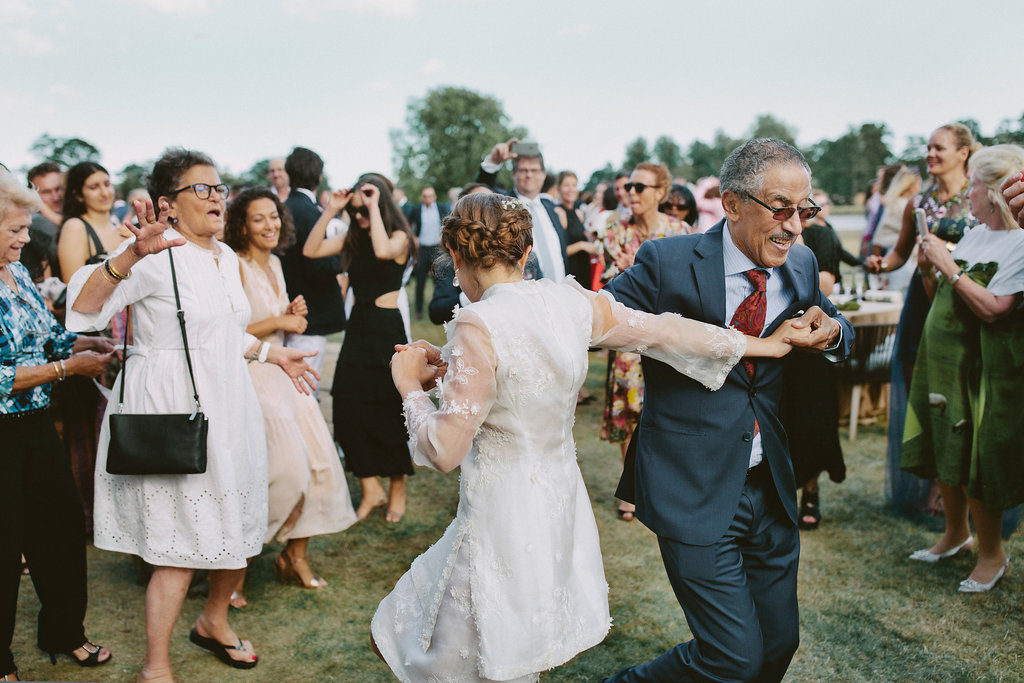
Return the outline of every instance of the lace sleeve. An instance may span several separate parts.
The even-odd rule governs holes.
[[[495,358],[490,336],[480,318],[470,310],[463,310],[452,323],[454,327],[449,342],[441,352],[448,365],[447,374],[438,386],[440,402],[437,408],[423,391],[409,393],[402,401],[415,464],[446,472],[450,471],[459,465],[469,452],[476,434],[489,412],[496,396]]]
[[[679,372],[714,390],[721,387],[732,368],[747,350],[744,336],[739,332],[696,321],[668,312],[656,315],[628,308],[606,292],[594,293],[579,288],[590,300],[593,313],[590,345],[638,353],[670,365]]]

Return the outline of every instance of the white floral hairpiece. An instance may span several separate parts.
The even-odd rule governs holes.
[[[521,200],[513,198],[502,200],[501,205],[504,211],[525,208],[525,204]]]

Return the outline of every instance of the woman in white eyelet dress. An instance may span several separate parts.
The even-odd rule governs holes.
[[[611,622],[596,522],[578,465],[572,433],[577,393],[588,372],[588,346],[643,352],[716,390],[742,354],[771,355],[768,344],[749,349],[744,335],[669,314],[654,316],[625,308],[606,294],[588,292],[570,278],[563,282],[521,280],[521,268],[508,270],[508,280],[471,293],[484,277],[467,286],[467,271],[480,273],[454,253],[463,289],[474,303],[458,311],[446,328],[449,343],[440,351],[424,342],[397,354],[391,367],[402,395],[416,464],[447,471],[461,464],[460,499],[456,517],[440,540],[418,557],[377,609],[370,628],[379,653],[401,681],[530,681],[604,639]],[[439,353],[448,370],[438,385],[438,409],[406,369],[419,363],[421,382],[426,361]],[[460,216],[480,215],[482,207],[462,205],[467,200],[510,203],[493,195],[471,195],[461,200],[445,224],[444,244],[452,244]],[[477,229],[489,229],[477,219]]]

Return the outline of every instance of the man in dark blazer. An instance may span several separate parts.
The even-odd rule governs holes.
[[[544,276],[561,282],[566,273],[566,261],[567,235],[558,218],[552,200],[540,196],[546,173],[542,155],[522,156],[512,152],[512,146],[519,141],[514,139],[496,144],[481,165],[476,181],[492,188],[495,192],[516,197],[522,201],[530,212],[533,220],[533,251],[537,256]],[[497,173],[503,163],[512,158],[514,190],[510,191],[495,186]]]
[[[421,202],[410,210],[407,217],[412,231],[418,240],[418,256],[415,268],[415,314],[417,319],[422,318],[423,312],[425,282],[438,255],[441,239],[441,221],[450,211],[450,204],[438,203],[435,188],[427,186],[421,191],[420,198]]]
[[[634,495],[637,517],[657,534],[664,564],[693,636],[651,662],[622,671],[608,681],[781,681],[799,642],[797,578],[799,547],[794,477],[785,433],[777,417],[783,359],[758,359],[753,365],[737,363],[720,390],[712,392],[661,363],[644,357],[645,404],[637,434],[635,462],[624,474],[620,496]],[[720,175],[726,218],[706,233],[649,241],[638,251],[634,265],[610,282],[606,289],[627,306],[654,313],[669,311],[720,326],[731,324],[752,334],[770,334],[783,321],[794,317],[806,336],[791,341],[797,352],[819,352],[834,361],[847,357],[853,341],[853,328],[818,289],[818,266],[810,250],[795,241],[812,212],[810,171],[801,153],[780,140],[756,139],[742,145],[725,161]]]
[[[345,325],[344,303],[337,277],[340,272],[338,257],[310,258],[303,256],[302,250],[306,240],[322,212],[316,201],[315,191],[322,178],[323,161],[316,153],[306,148],[296,147],[285,160],[285,169],[290,180],[290,191],[284,203],[293,218],[296,240],[280,259],[290,301],[302,294],[308,307],[307,326],[304,334],[288,334],[285,346],[319,352],[315,356],[306,361],[319,372],[322,367],[327,335],[343,330]]]

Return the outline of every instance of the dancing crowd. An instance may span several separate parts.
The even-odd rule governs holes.
[[[596,399],[582,388],[595,349],[607,356],[600,437],[621,449],[618,519],[639,521],[656,533],[668,577],[694,636],[650,662],[625,668],[608,681],[781,680],[799,643],[797,592],[799,532],[821,526],[820,475],[844,480],[836,370],[851,354],[857,331],[828,298],[844,290],[841,263],[857,266],[874,287],[898,291],[905,302],[895,337],[889,410],[888,492],[897,509],[942,511],[947,527],[936,543],[909,556],[929,563],[977,549],[977,563],[960,592],[992,590],[1010,565],[1001,540],[1024,498],[1024,408],[1013,398],[1024,369],[1024,149],[1009,144],[980,148],[963,125],[949,123],[928,138],[928,183],[911,167],[886,166],[868,192],[861,254],[848,254],[828,219],[831,206],[800,151],[776,139],[751,139],[730,154],[717,178],[675,179],[663,164],[645,161],[584,193],[574,171],[550,172],[537,144],[499,140],[461,188],[423,188],[414,206],[386,175],[369,171],[342,188],[322,191],[324,161],[303,146],[269,163],[268,186],[229,188],[209,155],[171,147],[152,165],[145,186],[119,199],[107,169],[90,160],[65,169],[47,161],[19,176],[0,168],[0,439],[3,443],[0,677],[19,681],[11,648],[21,573],[29,573],[40,602],[38,647],[87,667],[106,665],[114,654],[86,636],[86,544],[133,556],[145,586],[146,651],[138,681],[173,680],[172,634],[189,587],[205,574],[209,594],[188,638],[232,668],[250,669],[260,662],[256,647],[231,628],[228,608],[246,609],[246,568],[269,542],[283,544],[274,564],[278,581],[316,590],[329,585],[308,553],[310,538],[342,532],[380,508],[388,524],[401,524],[414,466],[461,471],[459,507],[444,536],[414,561],[368,623],[374,650],[400,680],[530,680],[604,640],[612,618],[593,509],[576,460],[573,426],[577,407]],[[204,421],[204,465],[190,474],[124,470],[113,415],[187,416]],[[329,336],[344,333],[330,391],[333,430],[323,416],[320,382]],[[410,321],[425,311],[448,335],[444,348],[410,338]],[[496,187],[498,172],[510,162],[513,188]],[[345,470],[360,481],[358,506],[351,501]]]

